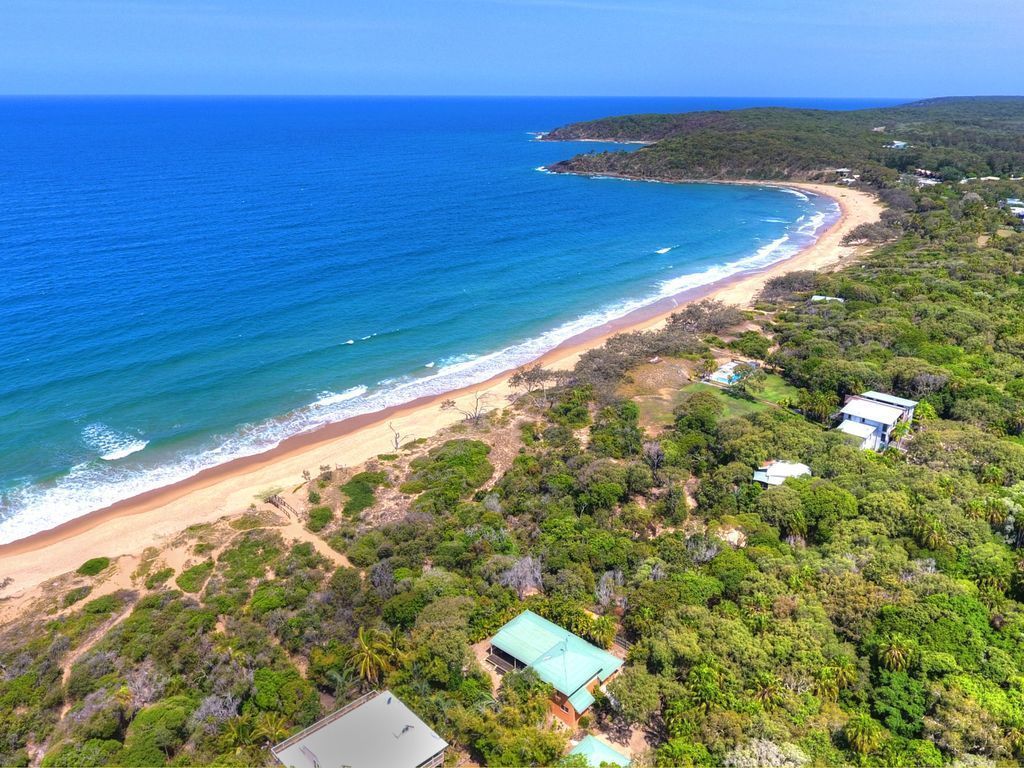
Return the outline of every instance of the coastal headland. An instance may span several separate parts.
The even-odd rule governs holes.
[[[360,416],[287,439],[271,451],[219,465],[184,481],[134,497],[53,528],[0,547],[3,575],[8,581],[0,592],[4,614],[31,598],[51,580],[91,557],[132,554],[157,546],[192,525],[214,521],[226,515],[241,514],[267,489],[292,486],[301,481],[303,471],[323,466],[353,466],[393,449],[393,427],[407,440],[428,437],[462,419],[457,411],[440,409],[441,402],[451,399],[467,409],[479,398],[487,409],[503,408],[513,394],[510,371],[476,385]],[[685,303],[708,298],[747,308],[768,279],[795,270],[827,270],[848,262],[857,255],[858,247],[842,244],[844,236],[860,224],[877,220],[882,208],[872,194],[818,183],[779,183],[836,199],[842,215],[806,249],[765,269],[743,273],[659,301],[566,341],[536,361],[552,369],[570,369],[585,351],[602,345],[612,334],[656,328]]]

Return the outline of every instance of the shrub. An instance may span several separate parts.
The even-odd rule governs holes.
[[[98,557],[87,560],[77,570],[78,575],[91,576],[95,576],[107,568],[110,564],[110,559],[107,557]]]
[[[101,614],[111,613],[119,607],[120,603],[119,599],[114,595],[105,595],[89,602],[84,605],[83,612],[96,615]]]
[[[423,494],[414,502],[417,508],[430,511],[453,510],[460,500],[487,481],[493,473],[493,467],[487,458],[491,449],[487,444],[476,440],[458,439],[449,441],[429,452],[427,456],[415,459],[411,464],[413,475],[401,488],[402,492]]]
[[[62,603],[65,608],[83,599],[90,594],[92,590],[92,586],[82,586],[73,589],[67,592],[62,599]]]
[[[123,751],[117,760],[120,764],[128,766],[152,766],[165,764],[169,755],[178,749],[187,737],[188,718],[193,708],[193,703],[188,697],[180,695],[171,697],[157,704],[140,711],[128,727]]]
[[[324,528],[332,521],[334,516],[332,510],[327,506],[314,507],[309,512],[309,521],[307,527],[314,532],[319,532]]]
[[[348,497],[342,511],[350,517],[354,517],[366,509],[370,508],[375,502],[375,489],[387,482],[388,477],[385,472],[377,472],[365,471],[357,474],[347,482],[341,486],[341,491]]]
[[[164,583],[172,576],[174,575],[174,568],[167,567],[152,573],[146,578],[145,583],[146,588],[151,590]]]
[[[191,567],[182,572],[176,579],[177,586],[185,592],[191,593],[195,593],[199,592],[212,572],[214,565],[213,560],[208,560]]]

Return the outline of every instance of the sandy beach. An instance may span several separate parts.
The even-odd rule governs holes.
[[[441,401],[451,398],[465,406],[481,395],[489,408],[505,407],[510,393],[509,372],[464,390],[427,398],[381,412],[361,416],[288,439],[273,450],[257,456],[236,460],[203,472],[188,480],[135,497],[54,528],[0,547],[0,597],[4,600],[28,598],[50,579],[74,569],[89,557],[134,554],[161,543],[191,525],[215,520],[225,515],[244,511],[257,496],[271,488],[291,488],[301,482],[303,470],[315,471],[321,465],[352,466],[392,449],[391,422],[405,440],[427,437],[462,418],[456,413],[439,409]],[[828,269],[853,258],[858,249],[840,244],[844,235],[857,225],[877,219],[882,207],[872,196],[859,191],[823,185],[791,183],[782,186],[801,188],[836,199],[842,207],[841,217],[809,247],[794,256],[764,270],[741,274],[657,303],[567,341],[539,359],[547,367],[570,369],[585,350],[602,345],[609,336],[623,331],[655,328],[687,301],[710,298],[747,307],[768,278],[791,271]]]

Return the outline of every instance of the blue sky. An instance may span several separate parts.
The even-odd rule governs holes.
[[[1017,0],[486,0],[0,0],[0,94],[398,94],[771,96],[917,96],[1020,93],[1024,3]]]

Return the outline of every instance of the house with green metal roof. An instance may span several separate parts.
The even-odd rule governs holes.
[[[501,628],[491,640],[488,661],[500,671],[532,668],[540,678],[554,687],[555,692],[552,698],[552,711],[555,716],[573,726],[594,702],[593,690],[608,681],[622,667],[622,660],[548,620],[530,611],[524,611]]]
[[[591,735],[587,735],[567,754],[572,755],[581,755],[585,757],[587,764],[593,768],[602,768],[602,766],[618,766],[626,768],[632,763],[630,759],[602,741]]]

